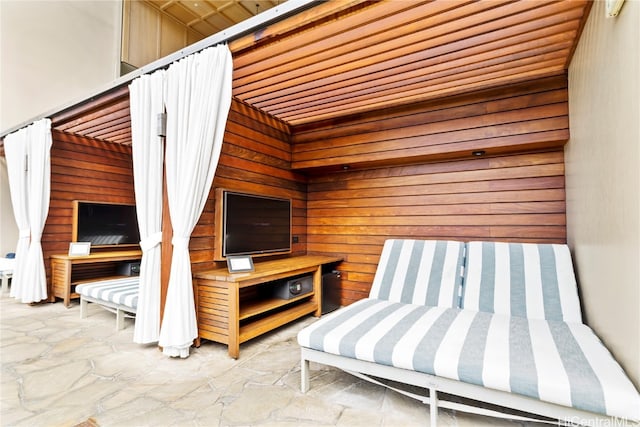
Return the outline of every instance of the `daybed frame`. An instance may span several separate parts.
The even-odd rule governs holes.
[[[309,361],[339,368],[365,380],[380,384],[430,405],[431,426],[436,425],[439,407],[499,418],[564,425],[614,425],[640,419],[640,395],[619,365],[589,327],[583,323],[569,248],[565,245],[518,243],[399,240],[390,239],[385,242],[369,297],[341,309],[304,328],[298,335],[301,352],[301,390],[309,391]],[[384,383],[377,378],[427,389],[425,396]],[[464,403],[439,400],[438,391],[471,400]]]
[[[306,393],[309,389],[309,361],[338,368],[359,378],[388,388],[429,405],[431,426],[437,426],[438,407],[504,419],[539,422],[557,425],[615,425],[615,418],[600,415],[542,401],[524,396],[492,389],[423,373],[350,358],[301,347],[301,392]],[[438,399],[438,392],[447,393],[512,409],[551,418],[546,420],[529,416],[510,414],[480,407]],[[428,394],[423,396],[393,387],[376,380],[372,376],[428,389]]]
[[[123,305],[83,295],[80,295],[80,318],[83,319],[87,317],[88,311],[88,302],[95,303],[104,309],[108,311],[116,314],[116,330],[122,330],[125,326],[125,318],[135,319],[136,309]]]
[[[124,329],[125,325],[124,318],[134,318],[137,310],[137,297],[139,282],[139,276],[131,277],[113,278],[83,283],[76,286],[76,290],[80,295],[80,318],[85,319],[88,313],[88,302],[97,304],[106,310],[116,314],[116,331]]]

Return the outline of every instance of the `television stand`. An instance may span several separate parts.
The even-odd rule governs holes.
[[[204,271],[194,274],[194,291],[198,329],[198,335],[195,345],[200,346],[201,338],[228,345],[228,355],[236,360],[239,356],[239,348],[240,344],[299,318],[312,313],[317,317],[321,316],[322,302],[322,265],[342,262],[341,258],[325,256],[307,255],[256,263],[253,272],[241,273],[229,273],[226,268]],[[269,291],[275,283],[303,275],[313,275],[313,290],[290,299],[276,298]]]

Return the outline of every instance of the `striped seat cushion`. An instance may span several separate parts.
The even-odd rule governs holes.
[[[139,281],[139,277],[130,277],[106,280],[82,284],[76,287],[76,292],[80,294],[97,300],[104,301],[130,308],[134,313],[137,308]]]
[[[559,320],[582,323],[582,319],[576,281],[569,249],[566,245],[487,242],[469,242],[467,246],[465,277],[463,288],[462,308],[468,309],[538,319]]]
[[[464,243],[453,241],[436,241],[401,239],[390,239],[385,242],[369,296],[377,299],[423,305],[447,307],[459,307],[459,295],[462,278]]]
[[[468,310],[396,303],[372,299],[364,299],[324,317],[301,331],[297,336],[300,346],[347,357],[407,369],[530,397],[544,401],[607,415],[636,419],[640,418],[640,396],[621,368],[600,341],[586,325],[509,316]]]

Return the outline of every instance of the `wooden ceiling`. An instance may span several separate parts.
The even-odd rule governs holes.
[[[149,4],[176,20],[188,28],[205,37],[221,31],[273,7],[282,2],[277,0],[179,0],[144,0]]]
[[[536,78],[564,72],[584,13],[585,1],[491,1],[401,1],[373,4],[341,19],[328,22],[267,46],[234,56],[234,96],[294,126],[328,118],[464,92]]]
[[[234,56],[233,96],[295,127],[354,114],[494,87],[565,73],[591,4],[582,0],[547,1],[539,0],[381,1],[346,0],[326,2],[231,42],[229,46]],[[97,99],[70,109],[53,118],[54,129],[123,144],[131,143],[127,87],[121,87]],[[184,3],[188,2],[164,1],[159,3]]]

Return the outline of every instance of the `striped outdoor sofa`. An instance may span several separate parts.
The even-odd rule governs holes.
[[[84,319],[87,315],[88,303],[90,302],[95,303],[107,310],[116,313],[116,330],[120,330],[124,328],[124,317],[133,318],[136,312],[138,299],[139,276],[133,276],[131,277],[119,278],[96,281],[77,285],[75,290],[80,296],[80,317]]]
[[[301,380],[303,393],[309,389],[309,361],[335,366],[362,378],[379,383],[378,378],[426,388],[429,392],[424,396],[403,392],[430,405],[432,426],[436,423],[438,406],[510,419],[552,418],[563,424],[612,425],[619,419],[640,420],[640,396],[619,365],[589,327],[582,323],[578,293],[569,250],[566,245],[404,240],[387,240],[384,246],[369,297],[328,315],[299,332],[298,339],[302,351]],[[516,410],[509,413],[505,410],[439,400],[438,391]]]

